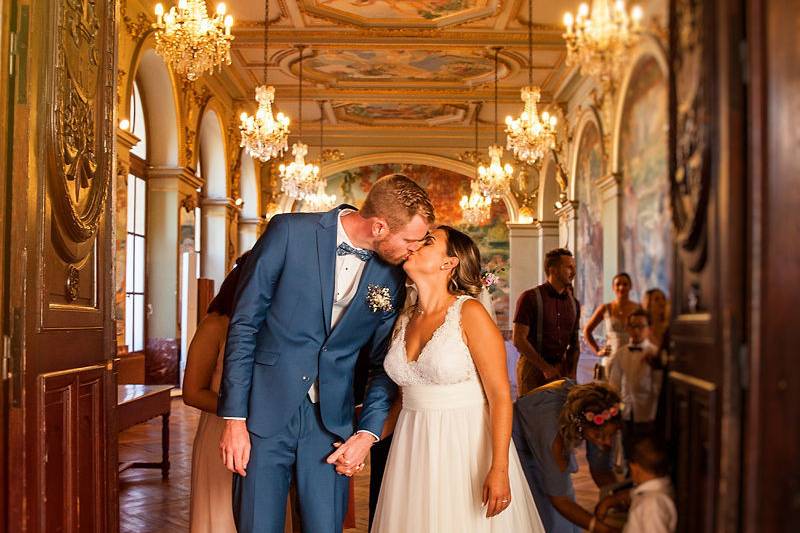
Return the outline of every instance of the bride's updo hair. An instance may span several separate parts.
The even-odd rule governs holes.
[[[447,237],[447,256],[458,258],[459,262],[452,272],[448,286],[449,291],[454,294],[464,294],[474,297],[478,297],[483,287],[480,266],[481,262],[479,250],[473,240],[467,235],[449,226],[442,225],[437,228],[444,231]]]

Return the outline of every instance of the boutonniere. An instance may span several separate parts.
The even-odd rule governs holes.
[[[376,285],[369,285],[366,298],[368,304],[373,313],[379,311],[390,312],[394,310],[391,298],[391,294],[388,287]]]

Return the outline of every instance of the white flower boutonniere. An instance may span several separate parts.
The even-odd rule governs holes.
[[[366,300],[372,312],[376,312],[380,311],[385,312],[390,312],[394,310],[392,303],[390,291],[387,287],[375,285],[369,285]]]

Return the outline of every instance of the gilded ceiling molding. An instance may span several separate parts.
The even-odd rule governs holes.
[[[152,30],[152,22],[144,12],[136,12],[135,19],[128,15],[127,10],[127,0],[120,0],[120,16],[127,32],[134,40],[138,40],[149,34]]]

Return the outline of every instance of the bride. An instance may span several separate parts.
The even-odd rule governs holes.
[[[515,450],[510,444],[512,409],[503,338],[484,307],[475,299],[481,292],[480,255],[476,245],[467,235],[447,226],[441,226],[430,234],[422,248],[410,256],[403,267],[418,289],[418,301],[399,318],[393,341],[384,362],[386,373],[402,388],[400,397],[384,431],[386,435],[396,425],[371,533],[439,533],[542,532],[543,528]]]

